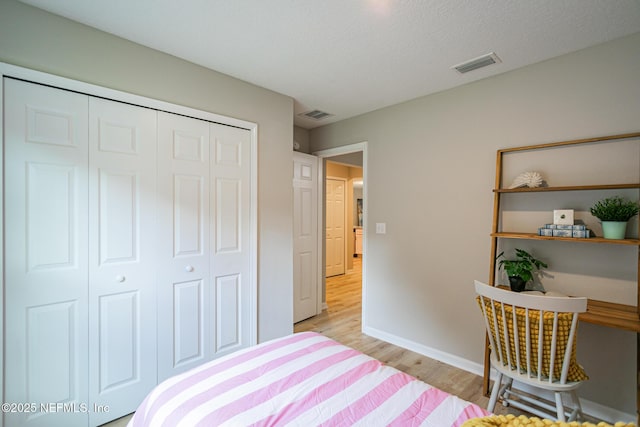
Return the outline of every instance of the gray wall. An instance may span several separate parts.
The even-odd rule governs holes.
[[[299,142],[300,146],[296,151],[305,153],[310,154],[309,147],[309,131],[294,125],[293,134],[294,141]]]
[[[473,297],[473,279],[488,280],[496,149],[636,131],[640,131],[640,33],[625,38],[436,94],[386,108],[310,131],[310,151],[368,141],[368,225],[367,230],[365,328],[417,347],[423,346],[459,359],[482,364],[484,333]],[[578,355],[592,379],[581,390],[581,397],[630,414],[635,414],[636,333],[581,323]],[[387,234],[375,234],[372,223],[386,222]]]
[[[133,43],[12,0],[0,0],[0,61],[148,97],[258,123],[258,169],[259,173],[258,214],[258,319],[258,334],[260,342],[292,332],[292,177],[293,102],[290,98]]]

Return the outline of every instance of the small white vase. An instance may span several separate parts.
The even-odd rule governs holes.
[[[624,239],[625,237],[627,222],[615,221],[602,221],[602,225],[603,233],[605,239]]]

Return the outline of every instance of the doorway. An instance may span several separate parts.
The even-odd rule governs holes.
[[[326,163],[329,161],[360,167],[362,168],[362,176],[361,219],[359,223],[362,228],[362,232],[366,237],[367,217],[367,205],[368,201],[367,192],[367,141],[358,143],[316,152],[312,153],[320,158],[322,166],[318,168],[318,182],[325,186],[326,174]],[[322,261],[318,264],[323,267],[319,269],[318,280],[322,288],[322,294],[323,308],[326,308],[326,217],[326,206],[325,191],[319,191],[318,200],[318,215],[319,219],[318,224],[318,252],[322,257]],[[361,255],[359,261],[361,261],[362,311],[362,325],[365,326],[365,299],[367,270],[366,265],[366,257]],[[362,243],[362,253],[367,254],[367,244],[365,238]],[[347,252],[348,257],[353,257],[353,250]],[[353,231],[353,227],[350,223],[346,225]]]

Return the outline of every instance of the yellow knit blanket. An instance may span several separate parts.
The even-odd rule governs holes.
[[[523,415],[519,416],[510,414],[506,415],[496,415],[479,418],[470,419],[464,422],[461,427],[514,427],[518,426],[541,427],[637,427],[632,423],[618,422],[613,425],[603,422],[596,424],[588,422],[581,423],[576,421],[572,422],[562,422],[534,417],[529,418]]]

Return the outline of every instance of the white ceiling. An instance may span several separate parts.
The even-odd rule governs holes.
[[[289,96],[295,100],[295,124],[308,129],[481,79],[640,31],[640,0],[260,0],[20,0],[26,3],[158,50]],[[462,75],[450,67],[494,51],[503,62]],[[334,115],[320,122],[296,116],[315,108]]]

